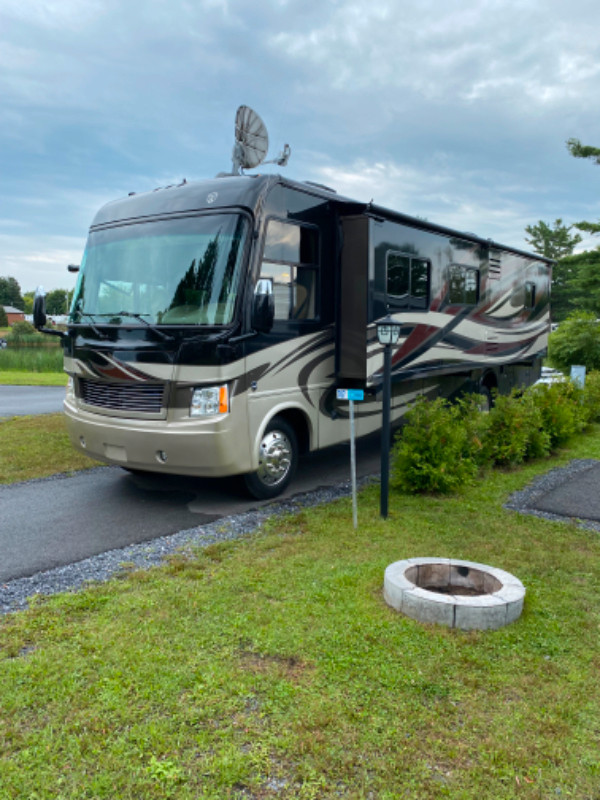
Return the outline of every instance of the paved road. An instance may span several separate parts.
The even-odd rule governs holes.
[[[226,516],[243,512],[264,504],[248,498],[239,479],[204,479],[167,476],[135,476],[115,467],[102,467],[68,476],[63,476],[0,487],[0,583],[77,561],[96,554],[195,527]],[[295,481],[283,498],[320,487],[331,486],[350,480],[349,447],[346,443],[301,459]],[[379,438],[375,436],[357,443],[357,471],[359,476],[377,472],[380,464]]]
[[[0,385],[0,417],[4,417],[53,413],[62,411],[62,406],[65,393],[65,387],[59,386],[22,386]]]

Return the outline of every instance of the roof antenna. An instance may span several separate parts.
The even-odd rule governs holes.
[[[243,174],[243,170],[255,168],[262,163],[267,164],[274,163],[280,166],[286,166],[288,162],[291,152],[289,145],[285,143],[283,150],[276,159],[269,161],[264,161],[267,154],[269,142],[266,126],[256,111],[242,104],[237,111],[235,121],[235,142],[232,155],[232,175]]]

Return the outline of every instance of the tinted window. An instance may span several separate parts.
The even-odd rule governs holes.
[[[391,304],[425,307],[427,305],[429,290],[430,262],[424,259],[390,251],[386,257],[386,292],[388,300]]]
[[[449,303],[454,304],[474,305],[478,302],[479,292],[479,271],[476,269],[454,264],[449,267],[449,282],[448,299]]]
[[[268,222],[260,277],[272,278],[273,282],[276,320],[313,320],[317,318],[318,234],[317,229],[272,219]]]
[[[266,261],[282,262],[296,264],[317,264],[317,230],[276,220],[270,220],[268,224],[263,257]]]

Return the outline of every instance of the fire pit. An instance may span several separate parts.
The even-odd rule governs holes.
[[[412,558],[391,563],[384,572],[384,597],[389,606],[418,621],[441,624],[462,629],[497,629],[518,619],[522,611],[525,592],[523,584],[514,576],[500,569],[468,561],[438,558]]]

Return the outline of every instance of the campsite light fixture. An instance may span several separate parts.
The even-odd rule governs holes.
[[[387,317],[376,323],[377,338],[380,344],[385,345],[389,345],[396,344],[400,334],[401,324],[395,321],[388,315]]]
[[[391,346],[397,344],[400,334],[401,324],[392,319],[389,315],[376,323],[377,339],[384,347],[383,395],[382,422],[381,467],[380,514],[382,518],[387,518],[388,512],[389,478],[389,458],[391,427],[390,417],[391,399]]]

